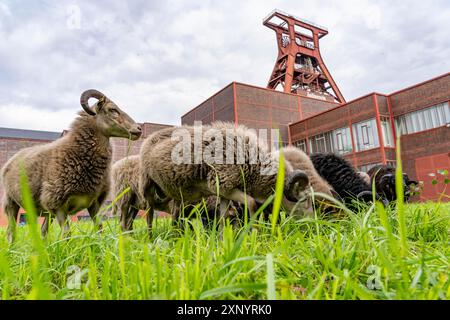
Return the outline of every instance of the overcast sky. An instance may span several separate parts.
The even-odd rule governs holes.
[[[180,116],[231,82],[237,81],[265,87],[277,54],[274,32],[262,25],[263,18],[276,8],[327,27],[330,33],[321,40],[321,52],[326,64],[346,99],[350,100],[374,91],[389,93],[450,71],[450,4],[449,0],[387,1],[300,1],[206,1],[113,1],[109,0],[83,1],[28,1],[0,0],[0,126],[60,131],[66,129],[79,109],[79,95],[84,89],[95,88],[105,93],[137,121],[179,124]]]

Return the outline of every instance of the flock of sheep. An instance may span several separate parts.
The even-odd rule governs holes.
[[[371,184],[375,183],[377,193],[375,197],[384,202],[395,200],[395,176],[392,168],[378,165],[366,174],[359,173],[343,158],[334,154],[315,154],[310,157],[299,149],[291,146],[283,149],[279,152],[270,152],[267,146],[261,143],[254,132],[244,126],[218,121],[202,128],[213,129],[227,137],[222,143],[243,144],[246,150],[256,150],[258,155],[255,162],[247,151],[243,155],[236,152],[224,154],[225,159],[234,160],[239,156],[244,158],[241,164],[230,162],[211,164],[206,161],[177,163],[172,160],[173,151],[182,138],[173,134],[178,129],[194,136],[195,127],[189,126],[172,127],[155,132],[144,141],[139,155],[125,158],[112,165],[112,151],[109,140],[112,136],[136,140],[140,138],[142,132],[141,127],[113,102],[98,90],[88,90],[81,94],[80,103],[84,109],[74,121],[68,134],[51,143],[23,149],[8,161],[2,169],[0,176],[5,191],[3,210],[9,219],[8,230],[8,241],[13,242],[18,212],[23,205],[21,175],[26,175],[32,198],[39,215],[45,217],[41,232],[44,237],[54,216],[57,220],[65,237],[69,232],[68,217],[86,208],[98,229],[102,228],[101,220],[97,215],[112,186],[115,197],[129,187],[129,191],[116,201],[114,211],[120,215],[122,230],[132,230],[133,222],[139,210],[147,210],[148,231],[151,231],[154,210],[171,212],[176,222],[186,205],[194,205],[206,199],[208,212],[217,212],[221,218],[237,215],[246,207],[251,218],[257,209],[274,191],[276,185],[280,154],[284,156],[284,187],[282,204],[287,211],[296,217],[311,214],[318,205],[327,210],[333,206],[328,200],[333,197],[349,205],[356,198],[366,202],[373,201]],[[404,175],[405,198],[409,198],[410,184],[418,184]],[[202,140],[202,147],[208,147],[214,138]],[[186,147],[194,154],[196,146],[192,143]],[[93,97],[98,101],[90,107],[87,101]]]

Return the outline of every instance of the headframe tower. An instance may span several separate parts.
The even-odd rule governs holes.
[[[276,36],[278,48],[278,56],[273,70],[268,83],[267,88],[274,89],[281,89],[280,85],[284,92],[293,93],[305,96],[309,96],[325,100],[341,103],[345,103],[345,100],[339,89],[325,65],[321,56],[319,48],[319,39],[328,34],[327,29],[318,25],[282,12],[279,10],[274,10],[264,19],[263,24],[276,32]]]

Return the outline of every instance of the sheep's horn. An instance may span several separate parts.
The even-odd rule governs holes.
[[[80,103],[85,112],[89,114],[90,115],[94,116],[97,114],[89,107],[88,100],[91,98],[95,98],[99,100],[101,99],[105,99],[106,97],[104,94],[94,89],[90,89],[85,91],[81,94],[80,101]]]
[[[299,200],[297,195],[294,194],[294,190],[297,183],[301,190],[305,189],[309,182],[309,178],[305,172],[300,170],[295,170],[289,177],[286,184],[286,190],[285,194],[287,199],[292,202],[296,202]]]
[[[383,181],[390,178],[394,176],[393,174],[386,174],[382,176],[381,177],[381,181]]]
[[[373,201],[373,193],[370,191],[362,191],[357,195],[357,199],[365,202],[369,202]],[[384,206],[387,206],[389,204],[388,200],[387,200],[383,198],[378,195],[376,195],[376,199],[384,204]]]
[[[362,191],[357,195],[357,199],[366,202],[371,202],[373,199],[373,193],[370,191]]]

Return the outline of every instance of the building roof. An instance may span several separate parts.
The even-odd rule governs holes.
[[[17,138],[21,139],[44,140],[48,140],[48,141],[57,139],[61,136],[61,132],[52,132],[46,131],[28,130],[21,129],[5,128],[0,128],[0,138]]]

